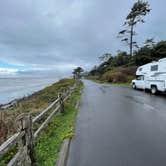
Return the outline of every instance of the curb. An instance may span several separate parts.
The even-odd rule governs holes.
[[[67,138],[69,139],[65,139],[63,142],[60,153],[59,154],[58,159],[55,165],[58,166],[66,166],[67,164],[67,162],[69,151],[71,139]]]
[[[58,158],[55,164],[55,166],[66,166],[67,164],[69,153],[70,145],[72,138],[68,138],[64,140],[62,145],[61,148],[60,152],[59,153]],[[75,106],[76,109],[78,109],[80,104],[80,100],[78,100]]]

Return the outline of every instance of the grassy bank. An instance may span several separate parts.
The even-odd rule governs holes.
[[[58,94],[59,93],[63,93],[64,90],[69,87],[73,86],[75,82],[73,79],[63,79],[56,83],[51,85],[52,86],[47,87],[44,89],[33,94],[26,98],[22,99],[19,101],[18,101],[17,105],[12,107],[5,110],[0,111],[0,125],[1,123],[0,130],[0,144],[16,131],[15,121],[20,114],[29,113],[30,113],[34,116],[38,114],[52,102],[57,98]]]
[[[131,87],[131,83],[107,83],[113,86],[128,87]]]
[[[74,122],[76,117],[77,111],[74,107],[77,100],[79,100],[80,95],[80,91],[82,87],[82,83],[79,88],[65,104],[65,115],[57,114],[58,115],[54,118],[52,120],[43,132],[39,137],[36,142],[35,150],[36,152],[36,165],[54,165],[55,160],[56,158],[62,142],[65,137],[69,137],[73,135],[74,126]],[[64,79],[40,91],[17,103],[17,105],[9,109],[0,112],[1,117],[0,136],[1,143],[16,131],[15,122],[16,118],[21,114],[26,113],[31,113],[34,117],[38,114],[52,102],[57,97],[58,93],[62,93],[68,88],[74,85],[75,80],[71,79]],[[0,159],[0,165],[6,165],[7,161],[9,161],[15,150],[15,148],[6,155]]]
[[[35,149],[36,151],[36,160],[37,158],[36,165],[39,166],[54,166],[55,164],[55,160],[56,160],[58,156],[58,152],[60,151],[61,145],[64,139],[67,138],[73,137],[74,134],[75,122],[78,110],[75,107],[75,106],[78,100],[79,101],[81,94],[82,85],[80,85],[80,86],[76,92],[74,92],[70,99],[66,102],[65,107],[65,115],[63,115],[59,113],[53,119],[50,124],[46,127],[45,131],[41,133],[41,134],[37,140]]]
[[[97,78],[91,77],[87,77],[87,79],[91,80],[97,83],[104,84],[106,84],[114,86],[128,87],[131,87],[131,82],[119,83],[112,83],[105,80],[95,79]]]

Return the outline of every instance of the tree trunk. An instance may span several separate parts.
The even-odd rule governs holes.
[[[134,25],[132,23],[131,27],[130,40],[130,60],[131,60],[133,53],[133,27]]]

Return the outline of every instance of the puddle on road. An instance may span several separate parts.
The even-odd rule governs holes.
[[[146,108],[145,111],[155,111],[155,108],[152,106],[148,104],[145,104],[144,102],[144,107]]]
[[[131,96],[125,96],[126,98],[131,99],[135,102],[140,104],[144,104],[144,102],[137,100],[135,97]]]
[[[136,97],[132,96],[124,96],[129,99],[130,99],[135,102],[139,104],[143,105],[143,106],[145,109],[145,111],[155,111],[155,107],[153,107],[153,106],[146,103],[142,101],[137,100]]]
[[[110,87],[106,86],[100,86],[99,89],[103,92],[101,93],[106,93],[108,88]]]

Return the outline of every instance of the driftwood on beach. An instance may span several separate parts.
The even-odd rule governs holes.
[[[16,100],[12,100],[11,102],[4,104],[0,104],[0,110],[4,110],[12,107],[17,105],[18,101],[18,99],[14,99]]]
[[[22,97],[17,99],[15,99],[7,103],[1,104],[0,105],[0,110],[4,110],[15,107],[21,102],[27,100],[27,99],[32,97],[33,96],[38,95],[36,94],[40,93],[40,91],[36,91],[38,92],[34,92],[34,93],[27,96]]]

